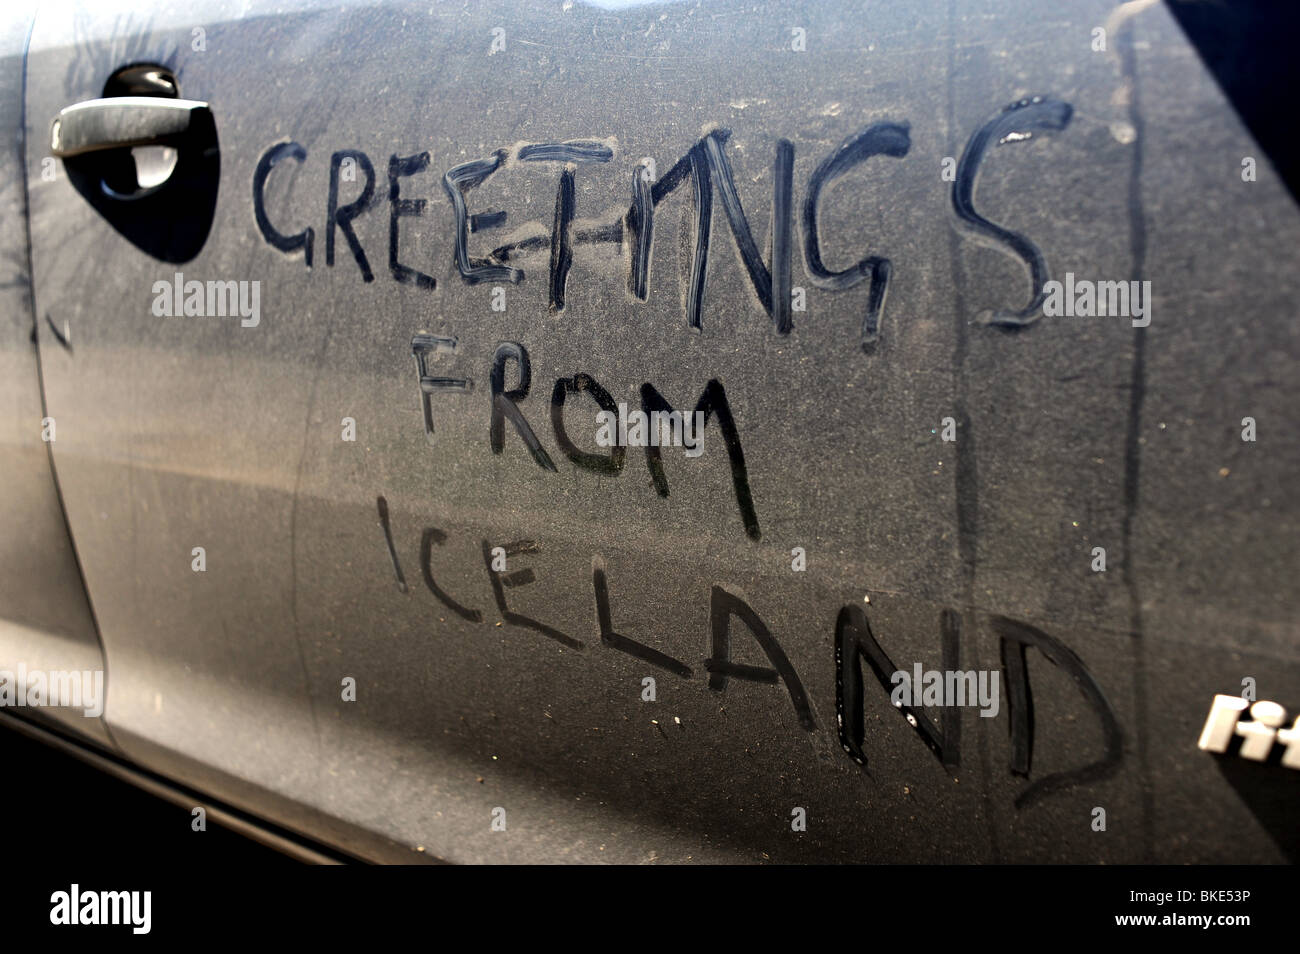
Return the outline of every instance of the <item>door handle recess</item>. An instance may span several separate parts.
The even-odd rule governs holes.
[[[85,101],[63,109],[51,124],[51,151],[54,156],[64,158],[101,150],[150,145],[171,145],[184,138],[201,118],[206,118],[210,112],[207,102],[144,96],[123,96]]]

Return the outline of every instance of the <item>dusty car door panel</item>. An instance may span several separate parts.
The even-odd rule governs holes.
[[[27,155],[36,299],[47,411],[59,421],[53,461],[113,677],[106,718],[124,754],[292,825],[330,826],[361,855],[372,837],[447,860],[1280,860],[1287,836],[1260,803],[1291,780],[1276,763],[1245,780],[1194,744],[1212,697],[1255,677],[1262,698],[1300,698],[1294,615],[1296,445],[1279,437],[1295,399],[1294,270],[1250,249],[1295,245],[1300,217],[1264,156],[1249,183],[1239,174],[1253,141],[1163,5],[1117,19],[1108,3],[813,5],[795,11],[731,3],[541,4],[211,5],[141,23],[78,7],[41,9],[29,59],[27,137],[38,144],[61,109],[94,98],[122,66],[155,63],[175,76],[181,98],[209,103],[216,139],[197,148],[185,180],[133,210],[84,194],[97,167],[43,181]],[[999,674],[1000,698],[953,716],[919,704],[899,714],[875,674],[914,667]],[[702,449],[600,446],[595,412],[700,411]],[[1146,316],[1042,317],[1041,283],[1147,281]],[[1089,823],[1098,805],[1135,837],[1098,839]],[[179,232],[178,214],[206,220],[203,236]],[[1242,418],[1259,421],[1259,442],[1242,441]]]

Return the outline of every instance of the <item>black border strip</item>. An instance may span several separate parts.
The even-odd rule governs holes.
[[[202,806],[210,820],[253,841],[278,851],[306,864],[326,865],[369,864],[363,859],[352,856],[275,824],[214,800],[164,777],[89,746],[65,734],[0,709],[0,724],[52,747],[118,779],[129,783],[154,796],[186,809]]]

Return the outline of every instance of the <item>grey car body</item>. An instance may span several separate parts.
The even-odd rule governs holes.
[[[5,179],[1,442],[0,668],[105,669],[106,705],[99,719],[66,709],[24,712],[104,755],[360,859],[476,862],[896,861],[1277,862],[1295,857],[1294,769],[1201,751],[1195,744],[1216,693],[1300,703],[1296,631],[1298,210],[1285,182],[1163,3],[588,3],[526,3],[50,5],[6,23],[1,117],[12,135]],[[117,70],[144,63],[168,70],[184,99],[209,104],[213,137],[178,147],[176,180],[134,199],[108,191],[94,164],[51,156],[51,122],[65,107],[101,97]],[[618,407],[705,412],[703,450],[599,446],[595,412]],[[883,681],[915,668],[997,674],[1000,706],[897,709]],[[1044,316],[1043,279],[1147,290],[1145,315]]]

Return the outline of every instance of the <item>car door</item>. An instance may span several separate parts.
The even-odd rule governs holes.
[[[1295,274],[1272,250],[1295,245],[1300,219],[1285,185],[1165,5],[606,3],[199,3],[156,10],[51,3],[38,13],[27,66],[28,200],[43,391],[63,501],[113,679],[105,718],[122,752],[144,766],[366,857],[471,861],[1280,860],[1287,833],[1270,805],[1288,769],[1205,754],[1195,743],[1215,693],[1296,701],[1294,440]],[[147,134],[97,150],[114,126],[127,97]],[[1126,297],[1119,313],[1082,305],[1082,281]],[[1097,809],[1131,836],[1099,839]],[[32,173],[58,153],[52,180]]]
[[[51,467],[50,447],[58,432],[43,408],[28,250],[23,125],[23,59],[35,12],[32,4],[18,4],[8,12],[0,42],[0,128],[7,130],[5,165],[13,173],[0,180],[0,209],[6,226],[1,236],[5,277],[0,286],[0,451],[0,527],[0,660],[6,710],[51,725],[100,747],[113,746],[103,724],[104,662]],[[78,697],[59,705],[27,705],[35,673],[85,673],[90,677],[77,687]],[[50,174],[53,159],[34,168],[34,175]],[[42,703],[42,696],[31,695],[32,702]]]

